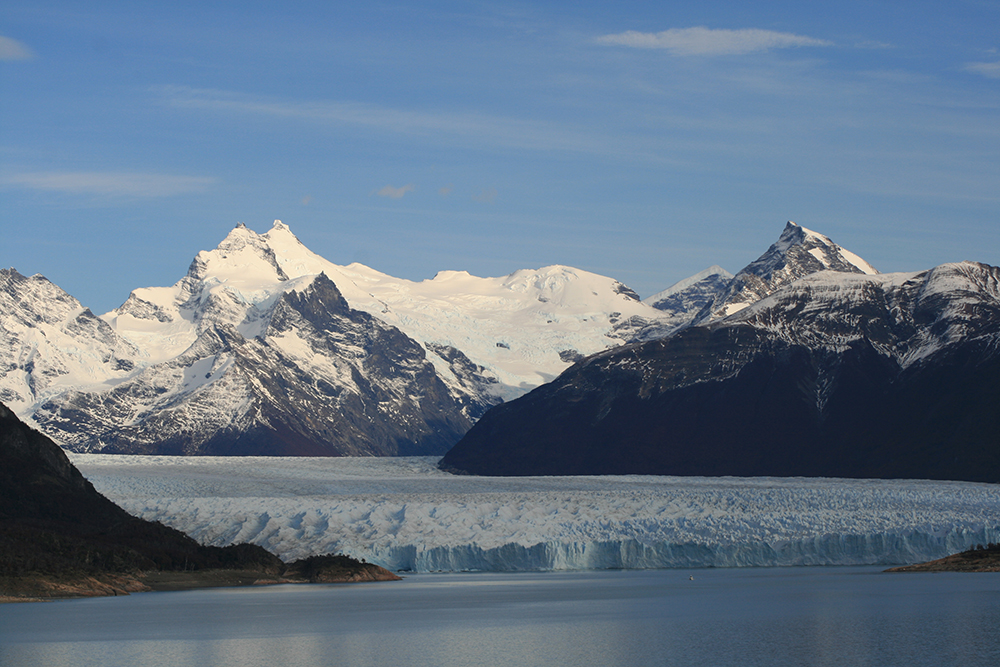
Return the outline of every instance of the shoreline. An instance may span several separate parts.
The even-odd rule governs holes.
[[[340,584],[400,581],[402,577],[382,567],[366,563],[361,568],[333,573],[318,573],[310,577],[297,572],[288,572],[281,575],[246,569],[215,569],[180,571],[147,571],[132,575],[106,575],[102,577],[89,576],[81,579],[62,581],[42,576],[21,580],[38,593],[20,596],[0,593],[0,604],[55,601],[99,597],[127,596],[134,593],[169,592],[217,588],[269,586],[291,584]],[[1000,572],[1000,551],[993,549],[974,549],[927,562],[894,567],[881,571],[885,573],[932,572]]]
[[[378,566],[366,563],[355,569],[306,573],[290,569],[281,575],[248,569],[214,569],[179,571],[145,571],[133,575],[119,574],[108,574],[69,579],[41,575],[21,578],[13,583],[12,591],[23,590],[25,595],[0,593],[0,604],[27,602],[39,602],[99,597],[112,597],[149,592],[170,592],[214,588],[263,586],[289,584],[347,584],[403,580],[399,575]]]
[[[927,562],[890,568],[884,571],[889,573],[916,572],[1000,572],[1000,547],[991,544],[989,548],[982,548],[972,549]]]

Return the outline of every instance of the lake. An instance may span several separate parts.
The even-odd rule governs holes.
[[[943,573],[884,574],[874,567],[819,567],[523,573],[419,574],[397,582],[344,585],[306,585],[139,594],[127,597],[0,605],[0,663],[6,667],[78,665],[180,667],[188,666],[321,665],[379,666],[566,665],[636,666],[659,665],[870,665],[931,666],[1000,664],[1000,573],[971,574]]]

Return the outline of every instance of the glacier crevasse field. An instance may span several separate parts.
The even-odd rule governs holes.
[[[933,559],[980,544],[1000,541],[1000,486],[961,482],[803,478],[713,478],[656,476],[504,477],[455,476],[436,470],[437,457],[360,458],[168,457],[71,454],[71,459],[102,493],[135,515],[183,530],[204,544],[221,545],[243,542],[258,544],[289,560],[330,552],[342,552],[397,571],[504,571],[886,564],[909,563]]]

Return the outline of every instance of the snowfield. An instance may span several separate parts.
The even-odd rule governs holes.
[[[936,558],[982,543],[1000,542],[1000,485],[910,480],[855,480],[808,478],[710,478],[631,476],[498,478],[452,475],[436,470],[437,457],[381,458],[158,457],[69,454],[73,462],[101,492],[133,514],[181,529],[205,544],[256,543],[289,560],[336,550],[399,571],[500,571],[696,567],[885,564],[909,563]]]

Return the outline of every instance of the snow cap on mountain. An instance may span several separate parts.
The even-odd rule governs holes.
[[[0,400],[19,415],[27,415],[48,396],[58,393],[67,386],[118,381],[131,371],[140,352],[130,342],[118,336],[108,324],[96,317],[76,299],[41,275],[24,276],[12,268],[0,270]]]
[[[714,265],[691,276],[677,282],[665,289],[643,300],[643,302],[661,310],[666,310],[681,304],[688,304],[691,296],[697,293],[707,293],[716,286],[725,284],[735,276],[731,273],[718,265]]]
[[[848,272],[858,272],[870,275],[875,275],[879,273],[872,265],[857,255],[834,243],[826,236],[800,226],[789,220],[782,234],[775,246],[786,253],[795,245],[802,245],[819,261],[825,264],[827,270],[844,270],[840,267],[845,262],[857,270]]]
[[[726,288],[698,314],[693,322],[700,324],[731,315],[777,291],[780,287],[804,276],[821,271],[831,271],[871,275],[879,274],[877,270],[857,255],[844,249],[823,235],[788,221],[778,240],[761,256],[738,272]]]

